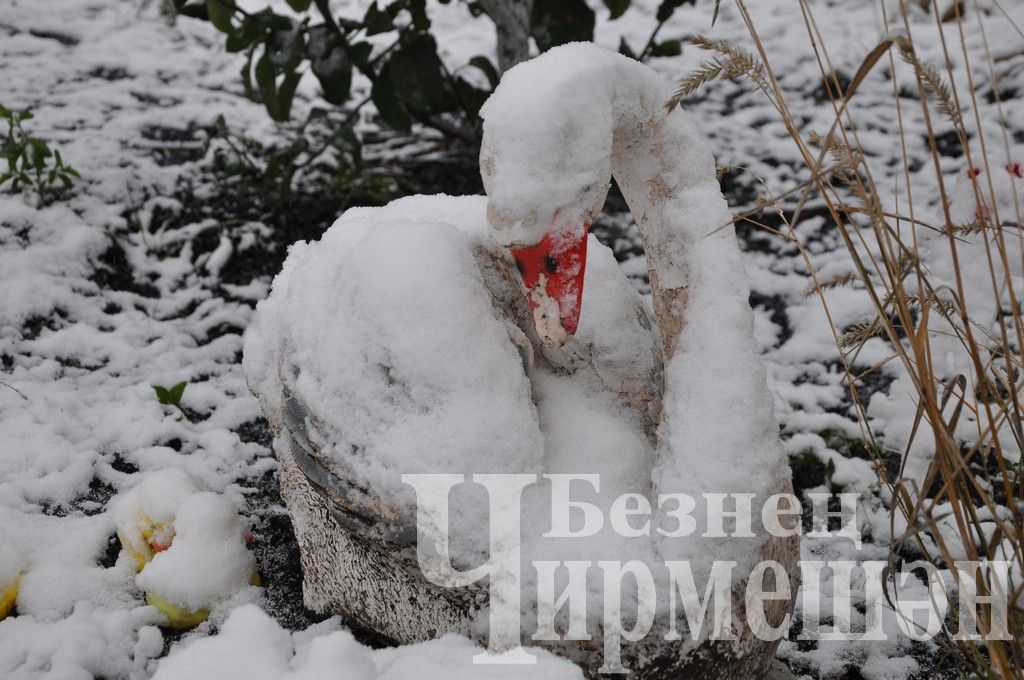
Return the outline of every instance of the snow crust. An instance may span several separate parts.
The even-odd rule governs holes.
[[[463,638],[448,636],[433,641],[392,649],[372,650],[360,644],[333,619],[308,630],[292,634],[256,607],[250,605],[235,609],[216,636],[200,640],[171,655],[160,663],[153,680],[177,680],[183,678],[198,680],[317,680],[324,678],[343,678],[347,680],[473,680],[480,677],[562,680],[582,679],[582,672],[571,663],[541,650],[531,650],[538,655],[538,663],[530,666],[489,667],[485,670],[472,664],[472,657],[479,650]]]
[[[9,536],[0,528],[0,591],[6,590],[20,575],[26,565],[23,549]]]

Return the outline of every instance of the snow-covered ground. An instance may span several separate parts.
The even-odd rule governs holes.
[[[39,210],[30,196],[0,194],[0,531],[15,543],[24,564],[16,615],[0,622],[0,677],[45,678],[328,677],[374,678],[489,677],[496,671],[468,665],[468,642],[451,638],[412,647],[372,651],[354,640],[335,618],[324,621],[301,607],[294,543],[278,498],[267,427],[241,375],[242,334],[271,281],[269,270],[246,275],[272,234],[261,218],[239,207],[237,220],[201,207],[219,195],[203,173],[202,131],[223,113],[233,127],[256,139],[273,140],[279,135],[261,107],[242,96],[237,56],[225,54],[210,27],[182,18],[173,27],[158,13],[158,3],[89,0],[9,1],[0,6],[0,103],[9,108],[33,107],[37,117],[26,126],[55,145],[84,178],[70,198]],[[879,496],[872,461],[849,444],[862,436],[850,410],[831,329],[816,296],[807,297],[807,264],[783,239],[741,229],[757,330],[787,447],[801,488],[824,491],[829,482],[865,494],[861,530],[871,538],[857,551],[847,539],[804,539],[804,559],[886,559],[891,541],[889,514]],[[161,615],[144,601],[130,556],[118,552],[113,499],[136,485],[148,471],[180,467],[208,489],[224,495],[251,523],[262,586],[245,587],[213,610],[209,621],[184,635],[160,629]],[[727,185],[736,208],[749,207],[761,191],[781,192],[801,180],[796,152],[768,103],[745,82],[714,85],[688,103],[722,164],[741,165],[752,171]],[[774,67],[804,130],[827,131],[833,119],[796,2],[751,3]],[[830,678],[854,671],[868,678],[930,677],[937,647],[895,635],[887,642],[782,643],[779,654],[795,672]],[[987,42],[998,75],[1003,117],[1011,123],[1010,151],[1024,157],[1024,43],[1022,6],[1002,2],[1009,15],[968,16],[965,49],[984,56]],[[835,68],[849,78],[885,32],[879,3],[835,0],[812,3]],[[890,103],[893,83],[878,72],[867,78],[853,104],[865,151],[886,174],[876,184],[896,190],[904,177]],[[453,64],[494,48],[489,25],[455,3],[431,8]],[[895,373],[884,373],[874,382],[873,426],[888,448],[901,449],[914,410]],[[848,272],[848,256],[813,202],[796,228],[818,272]],[[745,43],[746,30],[731,3],[723,2],[716,27],[710,29],[711,1],[680,10],[660,36],[704,33]],[[613,22],[599,6],[598,43],[614,48],[622,35],[634,46],[642,44],[653,27],[656,2],[648,0]],[[931,195],[926,151],[918,107],[904,107],[912,171],[916,197]],[[836,327],[843,328],[871,316],[870,300],[857,288],[843,287],[827,292]],[[979,123],[991,139],[1003,140],[986,68],[973,73]],[[922,14],[913,26],[922,61],[943,63],[932,19]],[[680,57],[655,60],[653,65],[673,77],[687,72],[705,55],[689,46]],[[153,387],[188,381],[181,413],[158,402]],[[596,232],[617,234],[619,254],[630,252],[635,239],[621,229],[629,219],[618,214]],[[569,663],[545,656],[536,677],[580,677]],[[862,369],[886,357],[885,347],[876,339],[857,358]],[[953,150],[941,160],[951,176],[966,167],[964,157]],[[335,3],[341,13],[361,14],[366,1]],[[959,52],[953,52],[954,75],[966,79]],[[623,263],[630,274],[643,271],[641,257]],[[828,580],[803,586],[829,592]],[[0,577],[9,565],[0,554]],[[308,81],[299,97],[314,93]]]

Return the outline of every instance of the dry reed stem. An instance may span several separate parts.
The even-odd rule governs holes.
[[[917,409],[898,478],[890,480],[880,459],[876,461],[880,483],[892,498],[890,524],[894,531],[900,517],[908,528],[892,545],[891,559],[896,566],[901,548],[909,543],[932,564],[948,569],[959,555],[975,561],[999,559],[1005,547],[1020,574],[1024,569],[1024,478],[1010,451],[1024,450],[1024,411],[1019,394],[1024,387],[1024,319],[1014,289],[1008,285],[1011,261],[1024,262],[1024,240],[1018,239],[1017,253],[1007,247],[1007,225],[1021,229],[1021,212],[954,225],[930,105],[952,124],[970,168],[983,167],[987,180],[975,184],[976,199],[998,208],[988,160],[991,156],[971,71],[977,56],[967,49],[966,32],[980,31],[988,73],[1002,127],[1000,145],[1008,154],[1010,137],[999,97],[995,67],[977,0],[972,0],[979,27],[965,28],[961,2],[941,14],[935,1],[930,2],[946,72],[919,59],[905,2],[896,17],[882,16],[902,21],[902,35],[891,34],[868,53],[845,92],[841,88],[818,22],[806,0],[797,0],[812,50],[832,107],[833,121],[828,133],[802,135],[744,0],[734,0],[751,40],[751,51],[737,44],[697,37],[693,43],[717,55],[681,81],[670,107],[701,87],[722,79],[746,78],[769,99],[806,166],[810,179],[779,194],[759,194],[756,207],[736,217],[758,224],[750,216],[770,207],[780,218],[788,241],[795,243],[812,280],[806,294],[817,294],[830,325],[861,430],[877,458],[878,449],[857,387],[858,381],[887,365],[898,364],[913,383]],[[892,74],[902,62],[914,77],[938,201],[940,221],[921,218],[911,179],[907,116],[895,79],[891,78],[903,179],[895,207],[882,206],[869,160],[862,155],[852,100],[877,65],[886,62]],[[938,642],[970,672],[1000,678],[1024,678],[1024,582],[1011,583],[1010,629],[1014,639],[966,641],[945,634]],[[851,271],[828,279],[820,278],[794,227],[804,206],[813,197],[822,201],[850,258]],[[1010,312],[979,319],[965,290],[960,249],[969,241],[981,242],[995,300],[1009,299]],[[825,292],[832,289],[857,284],[870,297],[876,315],[842,333],[836,328]],[[918,229],[942,233],[954,275],[953,287],[938,284],[919,255]],[[969,361],[966,373],[945,378],[936,368],[933,343],[955,341]],[[905,466],[913,445],[927,436],[935,455],[923,480],[907,479]],[[891,356],[856,374],[852,369],[864,344],[878,337],[891,348]],[[946,31],[956,31],[968,87],[962,92],[955,82]],[[988,592],[992,584],[979,576],[974,583],[980,595]],[[987,633],[987,612],[982,607],[977,621],[980,632]],[[965,120],[963,99],[969,99],[974,120]],[[824,168],[828,156],[835,164]]]

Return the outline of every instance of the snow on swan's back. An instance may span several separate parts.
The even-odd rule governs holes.
[[[352,481],[397,510],[412,514],[415,496],[400,480],[401,472],[539,472],[543,446],[521,359],[494,311],[472,251],[485,235],[485,198],[436,196],[401,199],[384,208],[358,208],[347,211],[317,242],[295,244],[246,335],[243,363],[248,382],[268,414],[282,414],[284,393],[302,402],[328,440],[316,444],[343,463]]]

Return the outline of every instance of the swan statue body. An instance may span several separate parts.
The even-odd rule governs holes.
[[[601,483],[586,499],[605,508],[622,493],[650,498],[655,526],[672,527],[671,509],[658,501],[664,495],[745,494],[754,499],[752,538],[681,537],[654,530],[628,540],[605,527],[594,536],[560,541],[541,538],[551,523],[551,495],[545,479],[523,491],[523,556],[528,560],[687,560],[700,592],[716,561],[734,562],[732,640],[711,640],[710,630],[669,642],[662,622],[642,641],[624,642],[621,662],[639,677],[763,677],[778,642],[757,638],[743,616],[745,582],[757,562],[772,559],[786,568],[788,593],[765,608],[768,625],[779,626],[790,613],[797,583],[798,538],[769,536],[761,525],[759,501],[791,490],[790,474],[755,341],[742,260],[725,202],[716,181],[713,156],[684,112],[664,110],[672,86],[643,64],[581,42],[556,48],[507,72],[485,107],[480,165],[487,197],[409,197],[380,208],[351,208],[315,243],[296,243],[247,333],[243,367],[274,432],[283,495],[293,520],[302,556],[305,602],[312,610],[335,611],[393,641],[408,643],[455,631],[483,641],[487,633],[487,584],[445,589],[424,577],[417,564],[416,496],[401,473],[598,473]],[[633,213],[644,244],[652,292],[649,302],[636,293],[607,249],[586,232],[605,201],[611,177],[616,179]],[[486,558],[486,497],[457,486],[450,502],[450,557],[457,568]],[[585,611],[590,640],[529,640],[537,620],[535,600],[523,595],[524,644],[540,644],[578,663],[595,678],[602,662],[600,615]],[[690,513],[699,528],[716,518],[700,502]],[[599,592],[600,578],[588,572],[587,592]],[[536,587],[532,570],[524,569],[524,592]],[[667,591],[652,605],[664,614]]]

